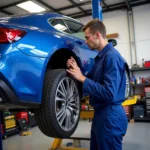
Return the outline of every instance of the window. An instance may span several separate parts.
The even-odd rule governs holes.
[[[54,19],[56,20],[52,20],[51,23],[54,28],[60,31],[67,32],[65,33],[70,33],[67,26],[65,24],[62,19]]]
[[[68,27],[71,32],[71,33],[75,33],[82,32],[82,29],[83,25],[79,23],[69,20],[65,20],[64,18],[64,20]]]

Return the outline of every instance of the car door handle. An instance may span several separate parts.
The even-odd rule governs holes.
[[[84,44],[80,41],[74,41],[78,44],[81,45]]]

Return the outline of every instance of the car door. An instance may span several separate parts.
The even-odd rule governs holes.
[[[82,64],[82,69],[81,69],[84,74],[86,75],[91,69],[94,63],[94,59],[97,54],[97,51],[91,51],[85,42],[84,33],[83,34],[82,29],[83,25],[80,23],[70,19],[63,19],[70,32],[70,34],[69,38],[74,46],[74,49],[73,49],[76,54],[77,50]]]

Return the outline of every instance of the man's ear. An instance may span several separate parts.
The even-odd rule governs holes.
[[[101,33],[97,31],[95,33],[97,38],[98,38],[102,37]]]

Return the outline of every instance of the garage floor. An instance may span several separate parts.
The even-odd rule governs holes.
[[[9,136],[7,140],[3,140],[3,144],[4,150],[48,150],[50,147],[52,143],[53,139],[45,136],[45,135],[42,134],[38,128],[39,127],[34,127],[30,130],[32,131],[32,135],[30,136],[24,136],[22,137],[18,135],[15,135],[10,137]],[[150,123],[136,123],[132,124],[129,124],[127,133],[125,137],[124,136],[124,141],[123,150],[149,150],[150,148]],[[78,128],[73,136],[89,137],[90,135],[91,122],[85,121],[81,121],[78,127]],[[82,147],[89,149],[89,141],[82,141],[81,143]],[[64,140],[63,144],[65,144],[69,142],[72,142],[72,140]]]

